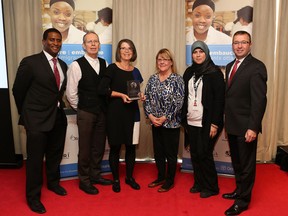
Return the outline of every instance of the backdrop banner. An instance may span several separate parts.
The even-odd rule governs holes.
[[[215,1],[215,10],[214,17],[206,18],[207,27],[207,31],[204,31],[198,22],[200,22],[197,14],[193,16],[193,5],[195,0],[185,0],[186,2],[185,10],[186,22],[186,62],[187,66],[192,65],[191,50],[192,43],[198,40],[202,40],[197,38],[197,35],[201,35],[205,38],[204,42],[208,45],[211,57],[215,64],[219,66],[225,75],[225,66],[235,58],[232,49],[232,37],[235,32],[241,30],[247,31],[252,35],[252,30],[253,6],[254,0],[245,0],[241,1],[235,0],[221,0]],[[218,173],[225,174],[234,174],[231,160],[229,147],[227,139],[225,137],[225,132],[224,129],[216,144],[213,152],[214,156],[215,164]],[[183,150],[182,169],[185,171],[193,170],[189,152]]]
[[[83,37],[86,32],[92,31],[97,33],[101,44],[98,56],[105,59],[108,64],[112,63],[112,0],[97,0],[65,1],[56,1],[50,6],[50,0],[42,0],[42,17],[43,31],[49,28],[53,27],[57,29],[61,32],[63,42],[59,57],[69,65],[75,60],[83,56],[85,52],[82,47]],[[79,175],[77,169],[78,156],[78,131],[76,119],[76,112],[71,109],[67,109],[66,112],[68,123],[65,146],[63,157],[60,167],[61,173],[61,177],[71,177]],[[106,149],[102,163],[102,172],[109,172],[110,170],[108,159],[109,149],[108,143],[106,141]]]

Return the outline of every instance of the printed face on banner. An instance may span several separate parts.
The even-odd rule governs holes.
[[[51,5],[50,12],[51,22],[53,27],[60,31],[62,33],[69,30],[70,25],[71,25],[73,20],[74,12],[73,8],[67,3],[63,1],[59,1],[61,2],[57,2]]]
[[[194,29],[194,35],[199,35],[206,34],[209,28],[212,24],[213,19],[214,17],[214,13],[212,9],[209,6],[205,5],[200,5],[193,10],[192,15],[192,21]]]
[[[43,31],[53,27],[60,31],[62,35],[62,48],[59,53],[59,57],[69,65],[75,60],[79,58],[85,54],[85,48],[83,45],[83,38],[86,33],[91,31],[98,34],[98,40],[101,44],[98,45],[92,44],[91,51],[95,52],[97,48],[98,57],[104,58],[109,64],[112,63],[112,0],[100,0],[102,1],[88,0],[74,1],[75,5],[75,8],[64,0],[55,1],[50,6],[50,0],[42,0],[42,21]]]
[[[213,12],[212,6],[205,2],[193,8],[194,0],[186,0],[186,12],[185,10],[186,18],[186,64],[191,66],[192,62],[191,44],[198,40],[204,41],[208,45],[210,52],[210,56],[215,64],[221,66],[225,66],[235,58],[232,48],[232,37],[235,32],[241,30],[246,31],[252,35],[253,4],[254,0],[244,0],[240,1],[236,0],[221,0],[213,1],[215,6],[215,11]]]

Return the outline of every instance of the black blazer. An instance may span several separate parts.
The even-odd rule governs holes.
[[[236,72],[231,83],[229,87],[227,81],[226,84],[225,112],[225,128],[227,133],[233,135],[240,136],[244,136],[248,128],[257,132],[261,132],[261,122],[265,111],[267,100],[266,96],[267,88],[266,81],[267,83],[267,71],[265,65],[259,59],[254,58],[250,53],[244,60],[239,67]],[[228,64],[226,68],[226,80],[228,80],[228,76],[232,66],[234,64],[235,60]]]
[[[13,87],[13,93],[20,118],[19,124],[24,125],[27,130],[48,131],[53,128],[55,121],[57,112],[58,102],[60,103],[60,107],[63,111],[64,103],[62,99],[66,87],[67,77],[66,79],[67,65],[60,59],[58,59],[65,77],[60,90],[58,90],[54,74],[52,69],[43,51],[41,53],[26,57],[21,61],[18,69]]]

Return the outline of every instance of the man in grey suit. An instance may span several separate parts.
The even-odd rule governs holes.
[[[67,122],[66,116],[63,109],[64,103],[62,100],[66,85],[66,77],[67,65],[57,57],[62,45],[62,38],[61,33],[56,29],[52,28],[46,30],[43,34],[42,45],[43,43],[43,51],[34,55],[26,57],[22,60],[19,66],[13,87],[13,93],[20,117],[19,124],[25,126],[27,137],[27,151],[26,174],[26,196],[27,202],[31,210],[40,214],[47,212],[44,206],[40,201],[41,189],[43,182],[43,161],[44,155],[46,160],[46,167],[47,185],[48,189],[59,195],[63,196],[67,194],[66,190],[59,185],[60,177],[60,163],[62,159],[66,134]]]
[[[267,87],[267,72],[264,63],[252,56],[250,52],[252,43],[250,34],[244,31],[239,31],[234,34],[233,38],[232,47],[236,57],[234,61],[228,64],[226,68],[226,78],[225,119],[225,128],[228,136],[228,140],[231,154],[232,164],[235,172],[236,188],[232,193],[222,194],[222,198],[235,200],[233,205],[225,211],[225,215],[237,215],[247,209],[251,199],[252,189],[255,181],[257,141],[258,133],[261,132],[261,123],[265,110],[267,101],[266,97]]]

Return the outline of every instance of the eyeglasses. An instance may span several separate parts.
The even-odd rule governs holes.
[[[250,44],[250,42],[248,41],[235,41],[234,40],[233,45],[239,45],[239,44],[243,45]]]
[[[90,41],[86,41],[85,43],[90,44],[96,44],[100,42],[97,40],[88,40]]]
[[[172,60],[170,59],[164,59],[160,58],[156,60],[158,61],[156,62],[162,62],[160,61],[167,62]]]
[[[120,47],[120,50],[127,51],[132,51],[132,48],[130,46],[129,48],[125,47]]]

